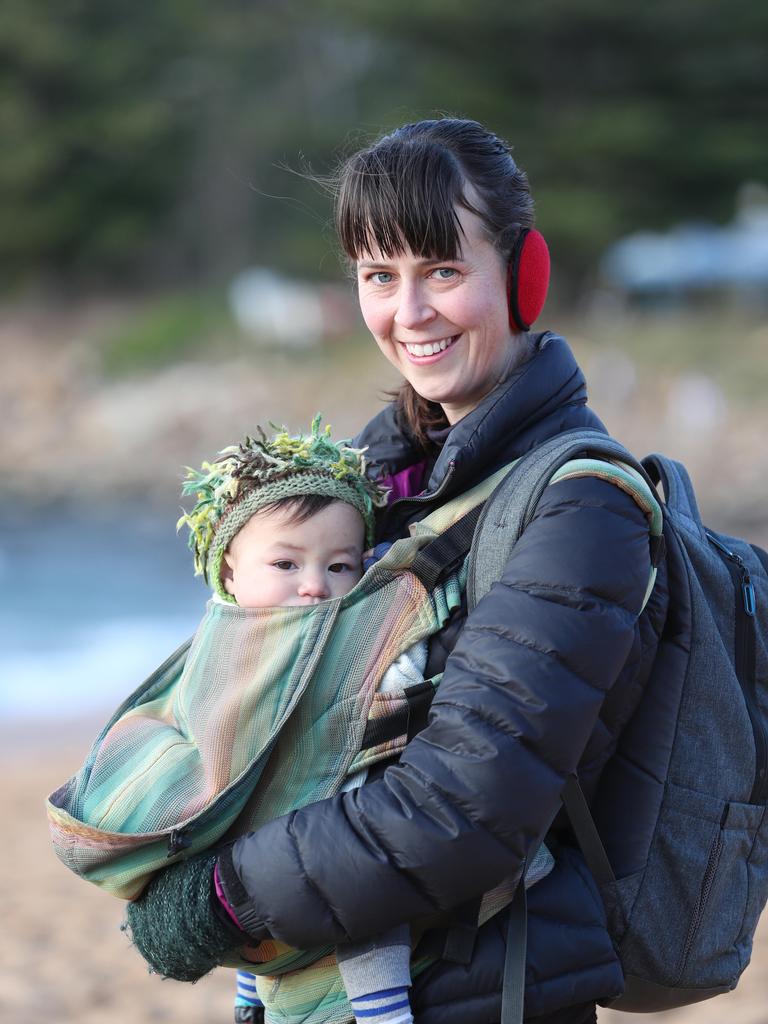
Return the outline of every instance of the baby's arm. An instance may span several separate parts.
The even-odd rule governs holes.
[[[365,941],[340,945],[337,949],[337,960],[343,983],[357,1021],[361,1024],[413,1024],[409,1000],[411,943],[409,925],[402,925]]]

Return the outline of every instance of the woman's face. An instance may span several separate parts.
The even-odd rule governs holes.
[[[485,235],[480,217],[460,207],[458,215],[463,232],[460,258],[453,260],[424,259],[409,252],[387,259],[378,251],[367,253],[357,263],[359,299],[364,320],[386,358],[401,372],[420,396],[441,405],[451,425],[471,411],[512,370],[518,350],[509,324],[506,285],[507,266]]]

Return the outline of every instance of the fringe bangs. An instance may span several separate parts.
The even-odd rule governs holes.
[[[457,205],[475,211],[464,196],[464,177],[453,155],[428,140],[415,140],[405,145],[400,139],[393,145],[377,146],[375,151],[365,151],[356,155],[347,166],[337,203],[336,226],[343,249],[352,261],[378,251],[388,259],[409,250],[419,257],[451,260],[460,257],[462,232],[457,215]]]

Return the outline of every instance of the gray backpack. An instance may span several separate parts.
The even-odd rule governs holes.
[[[597,794],[590,809],[574,777],[566,785],[562,797],[578,842],[603,896],[610,932],[625,972],[626,993],[610,1005],[626,1012],[654,1012],[696,1002],[733,989],[750,958],[754,931],[768,891],[768,554],[746,542],[709,531],[702,523],[689,477],[683,465],[656,454],[639,463],[616,442],[597,431],[564,432],[521,459],[488,500],[478,520],[470,558],[468,597],[470,609],[500,576],[513,545],[533,516],[539,499],[556,469],[579,454],[627,463],[664,489],[663,513],[670,606],[658,653],[641,701],[603,773]],[[503,1024],[522,1022],[525,954],[525,893],[519,892],[510,914],[502,1014]],[[611,866],[629,846],[634,853],[629,872],[616,877]],[[630,806],[619,798],[630,777],[637,800]]]

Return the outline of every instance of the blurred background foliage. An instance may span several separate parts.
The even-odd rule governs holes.
[[[640,448],[663,445],[735,468],[731,450],[748,451],[741,471],[755,491],[765,474],[751,469],[768,375],[768,58],[768,4],[763,0],[650,0],[639,6],[600,0],[539,0],[535,3],[388,0],[152,0],[5,0],[0,6],[0,345],[3,361],[0,513],[16,492],[27,501],[88,500],[155,489],[166,503],[175,499],[177,466],[216,450],[259,421],[279,418],[299,429],[320,406],[338,430],[351,433],[371,414],[395,381],[362,328],[335,243],[326,178],[347,154],[406,121],[447,114],[475,117],[509,140],[531,180],[538,218],[553,254],[553,285],[540,328],[555,327],[576,341],[597,408],[612,413],[608,425]],[[649,289],[610,276],[612,243],[644,231],[661,232],[634,260],[641,270],[664,268],[670,249],[677,276]],[[748,264],[756,244],[762,277],[747,287],[734,261],[719,257],[738,243]],[[712,288],[713,265],[737,272]]]
[[[640,226],[661,228],[693,216],[723,222],[732,215],[737,186],[768,169],[768,5],[761,0],[651,0],[641,5],[602,0],[539,0],[535,3],[372,0],[220,0],[215,5],[196,0],[62,0],[33,3],[5,0],[0,9],[0,130],[4,143],[0,174],[0,292],[13,295],[33,286],[67,294],[98,287],[127,289],[218,284],[243,265],[260,262],[309,279],[337,276],[338,268],[329,254],[328,203],[320,187],[293,171],[329,171],[340,153],[404,121],[443,112],[476,117],[510,140],[534,187],[541,226],[550,239],[564,293],[572,297],[593,280],[596,261],[608,242]]]

